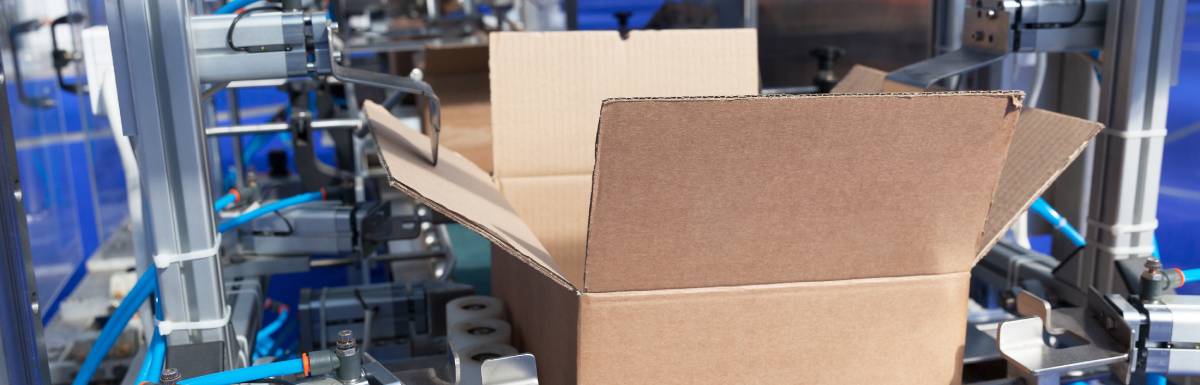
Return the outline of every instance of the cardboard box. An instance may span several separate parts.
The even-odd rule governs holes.
[[[446,148],[436,168],[427,164],[428,139],[408,129],[373,103],[364,107],[394,186],[489,238],[501,252],[493,256],[493,292],[508,304],[517,348],[536,354],[542,384],[850,383],[951,384],[959,382],[965,326],[969,270],[1015,216],[1077,155],[1100,125],[1038,111],[1019,120],[1021,95],[1013,92],[908,93],[770,97],[729,95],[757,93],[753,30],[633,32],[626,42],[610,32],[493,35],[491,41],[495,177]]]
[[[439,45],[427,47],[422,56],[421,65],[426,81],[433,87],[441,102],[441,143],[466,157],[489,173],[492,169],[492,151],[490,95],[488,77],[488,46],[484,45]]]

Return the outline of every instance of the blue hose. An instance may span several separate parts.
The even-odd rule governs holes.
[[[277,317],[269,324],[261,329],[256,335],[256,340],[255,354],[260,357],[268,354],[274,346],[275,342],[270,336],[277,332],[287,322],[288,310],[286,307],[282,307]]]
[[[157,328],[155,328],[153,337],[145,355],[139,374],[134,384],[140,384],[144,382],[157,382],[161,373],[164,360],[166,347],[165,340],[160,334]]]
[[[214,14],[230,14],[234,13],[240,9],[245,7],[260,0],[233,0],[218,9]]]
[[[309,202],[322,200],[324,193],[320,191],[301,194],[269,203],[256,209],[224,222],[218,225],[218,232],[225,232],[235,228],[267,214],[293,206]]]
[[[229,192],[217,199],[214,203],[214,210],[218,212],[222,211],[238,201],[238,194],[235,190],[231,189]]]
[[[1196,268],[1194,269],[1182,270],[1184,277],[1186,282],[1200,282],[1200,268]]]
[[[302,359],[294,359],[285,361],[230,370],[192,378],[181,381],[178,385],[229,385],[258,380],[265,378],[297,374],[303,373],[304,369]]]
[[[149,296],[157,285],[157,273],[155,269],[150,269],[144,272],[132,289],[120,303],[101,331],[96,341],[91,348],[71,385],[86,385],[90,380],[107,354],[139,307]]]
[[[1041,197],[1039,197],[1033,203],[1030,209],[1036,213],[1049,223],[1054,229],[1059,231],[1065,236],[1077,247],[1082,247],[1086,245],[1086,240],[1075,228]]]
[[[1167,379],[1164,375],[1158,374],[1148,374],[1146,380],[1146,385],[1167,385],[1168,383]]]

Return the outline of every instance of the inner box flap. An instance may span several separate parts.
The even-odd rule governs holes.
[[[501,178],[549,175],[591,175],[596,124],[602,100],[615,97],[656,97],[710,95],[741,95],[758,93],[757,32],[753,29],[680,29],[676,30],[634,30],[624,38],[614,31],[528,32],[498,32],[489,35],[495,175]]]
[[[617,99],[604,102],[599,125],[585,264],[585,292],[601,292],[815,281],[965,272],[973,265],[980,237],[1018,115],[1021,94],[1009,92],[960,92],[956,93],[773,97]]]
[[[429,138],[409,128],[380,105],[367,100],[363,108],[379,146],[382,162],[390,177],[390,184],[431,208],[446,215],[490,240],[498,246],[565,286],[572,287],[563,276],[553,259],[524,222],[516,214],[485,172],[469,160],[444,146],[439,146],[439,159],[436,168],[427,161],[431,148]]]
[[[1040,109],[1024,107],[1017,125],[1009,151],[983,232],[978,242],[976,262],[985,255],[1023,211],[1027,210],[1035,199],[1040,196],[1086,147],[1088,143],[1104,126],[1100,123]],[[912,86],[886,81],[887,72],[857,64],[833,89],[833,93],[852,93],[913,90]]]

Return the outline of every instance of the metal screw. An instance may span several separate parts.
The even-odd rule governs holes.
[[[355,349],[356,345],[356,341],[351,330],[345,329],[347,330],[341,330],[338,334],[338,339],[336,345],[337,350],[342,351],[350,350]]]
[[[1145,267],[1149,273],[1154,274],[1159,272],[1162,268],[1162,263],[1156,258],[1151,257],[1147,259],[1145,263]]]
[[[180,372],[175,368],[166,368],[161,372],[160,379],[160,385],[175,385],[178,381],[182,380],[182,376]]]
[[[989,19],[994,19],[996,18],[998,14],[996,10],[994,9],[988,9],[986,14]]]

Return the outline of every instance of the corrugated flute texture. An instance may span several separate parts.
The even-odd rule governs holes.
[[[985,226],[978,243],[976,262],[998,241],[1020,212],[1027,210],[1030,206],[1086,147],[1089,142],[1104,126],[1100,123],[1034,108],[1024,108],[1015,130],[1013,138]],[[834,89],[833,93],[872,93],[887,90],[903,90],[912,88],[905,85],[886,81],[887,72],[863,66],[855,66]]]
[[[1019,95],[1012,93],[944,93],[932,94],[613,100],[604,103],[598,138],[586,256],[585,291],[598,292],[740,285],[966,272],[970,266],[1019,112]],[[671,229],[670,236],[651,229]]]

